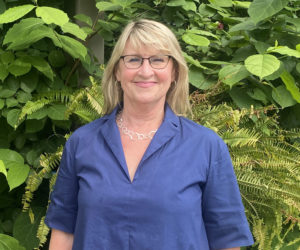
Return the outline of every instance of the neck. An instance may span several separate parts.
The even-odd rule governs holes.
[[[126,103],[128,102],[124,101],[124,105],[122,113],[122,118],[124,122],[129,128],[138,132],[142,132],[157,129],[160,125],[161,124],[164,117],[164,103],[154,105],[146,104],[141,104],[135,105],[131,103]]]

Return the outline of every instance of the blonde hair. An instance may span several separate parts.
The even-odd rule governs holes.
[[[185,116],[190,113],[189,94],[188,69],[179,44],[173,32],[166,26],[158,22],[146,19],[142,19],[137,21],[131,22],[126,26],[119,38],[115,46],[110,59],[106,67],[102,80],[102,86],[104,98],[104,109],[103,107],[104,114],[110,113],[118,105],[123,101],[123,92],[116,78],[116,71],[120,58],[124,50],[127,41],[129,40],[133,46],[137,48],[141,45],[151,46],[151,47],[161,51],[172,56],[174,62],[175,72],[176,73],[175,78],[176,82],[172,84],[165,99],[175,114]]]

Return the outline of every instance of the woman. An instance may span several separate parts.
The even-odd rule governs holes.
[[[51,201],[45,221],[52,230],[50,250],[68,249],[147,250],[184,250],[237,249],[241,246],[251,245],[253,241],[248,226],[228,151],[223,141],[212,131],[183,117],[190,111],[188,99],[188,71],[179,45],[173,33],[165,26],[158,22],[147,20],[141,20],[128,24],[118,40],[104,74],[102,85],[105,99],[105,116],[75,131],[66,143],[55,188],[51,196]]]

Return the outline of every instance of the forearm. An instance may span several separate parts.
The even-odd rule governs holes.
[[[72,249],[73,241],[73,234],[67,233],[59,230],[53,229],[52,229],[50,241],[49,250],[70,250]]]

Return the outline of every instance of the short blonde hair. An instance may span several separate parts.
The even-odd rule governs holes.
[[[120,58],[124,50],[127,41],[129,40],[136,47],[143,45],[154,47],[154,48],[172,56],[174,62],[175,72],[176,72],[175,77],[176,82],[172,84],[167,94],[166,100],[175,114],[185,116],[190,113],[189,94],[188,69],[179,44],[173,32],[166,26],[158,22],[145,19],[141,19],[141,20],[130,22],[125,28],[119,38],[115,46],[110,59],[105,69],[102,81],[102,86],[104,98],[104,106],[103,110],[105,114],[111,113],[113,109],[123,101],[123,92],[116,78],[116,72]]]

